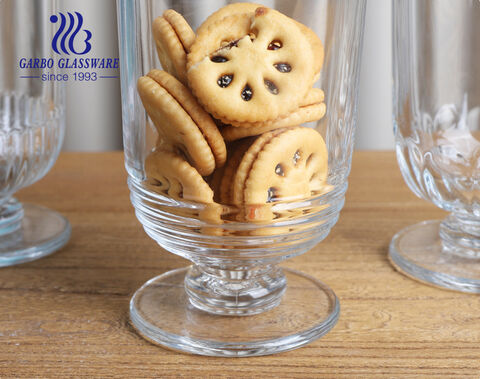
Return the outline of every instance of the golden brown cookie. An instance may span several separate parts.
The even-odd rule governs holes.
[[[172,95],[197,125],[210,147],[215,158],[216,167],[221,167],[225,163],[227,154],[225,143],[216,125],[211,117],[198,103],[191,93],[185,86],[172,76],[166,72],[161,70],[153,70],[148,73],[149,77],[153,79]]]
[[[315,129],[303,127],[287,129],[271,138],[258,153],[252,165],[245,183],[243,192],[245,204],[261,204],[284,200],[296,200],[311,196],[312,191],[319,191],[325,184],[328,168],[328,153],[322,137]]]
[[[279,130],[275,130],[264,134],[258,137],[243,155],[242,159],[236,171],[232,184],[232,195],[231,200],[233,204],[240,205],[244,203],[244,192],[245,184],[253,164],[258,154],[269,141],[275,136],[283,132],[285,130],[281,129]]]
[[[153,21],[152,29],[159,59],[162,65],[163,69],[171,74],[183,83],[187,83],[186,67],[187,59],[187,54],[192,43],[195,38],[194,32],[180,14],[172,10],[167,10],[164,14],[164,16],[158,17]]]
[[[248,13],[253,14],[258,7],[263,7],[263,5],[251,3],[234,3],[226,6],[211,14],[197,30],[197,33],[202,33],[212,25],[225,17],[237,14]],[[323,44],[314,31],[303,24],[296,21],[298,27],[300,28],[307,38],[313,51],[314,57],[315,74],[319,74],[323,65],[324,55],[324,51]]]
[[[169,9],[164,12],[163,16],[166,21],[171,25],[178,37],[184,49],[188,53],[190,50],[190,48],[193,43],[195,39],[195,34],[191,27],[182,15],[172,9]]]
[[[175,149],[184,153],[189,161],[198,171],[203,176],[211,174],[215,167],[215,157],[209,144],[204,136],[200,127],[174,97],[174,96],[152,78],[148,76],[144,76],[139,79],[137,85],[140,97],[147,112],[158,131],[162,141],[168,143]]]
[[[275,129],[289,127],[299,125],[305,123],[319,120],[325,115],[326,107],[323,101],[323,91],[316,89],[311,89],[314,93],[307,97],[306,104],[301,106],[297,109],[288,115],[275,120],[258,123],[242,123],[235,126],[225,126],[221,128],[221,133],[226,141],[234,141],[246,137],[259,135]]]
[[[239,14],[226,17],[210,26],[202,35],[198,34],[189,57],[188,81],[195,95],[208,111],[216,118],[236,122],[260,122],[278,118],[291,112],[297,108],[311,87],[315,72],[312,64],[313,53],[308,40],[293,20],[276,11],[262,7],[257,9],[253,18],[248,14]],[[222,47],[222,39],[225,35],[229,37],[223,42],[228,44]],[[251,21],[249,31],[245,26]],[[203,54],[197,54],[200,49]]]
[[[148,180],[157,187],[158,191],[163,193],[174,199],[191,201],[209,204],[213,202],[213,192],[195,168],[191,166],[179,155],[172,152],[161,150],[157,150],[149,155],[145,161],[145,171]]]
[[[315,104],[301,107],[290,114],[284,117],[275,120],[251,125],[250,127],[244,127],[226,126],[221,131],[225,141],[234,141],[246,137],[259,135],[275,129],[296,126],[304,123],[316,121],[320,119],[324,116],[326,109],[325,103]]]

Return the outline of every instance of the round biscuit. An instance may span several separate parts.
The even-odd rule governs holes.
[[[232,193],[231,202],[234,204],[240,205],[244,203],[244,190],[245,184],[252,166],[258,154],[262,149],[264,145],[268,143],[273,137],[285,131],[284,129],[278,129],[259,136],[243,155],[242,159],[236,171],[232,185]]]
[[[174,97],[170,93],[154,80],[147,76],[139,78],[137,85],[138,91],[145,109],[161,136],[163,141],[168,143],[185,154],[190,162],[198,171],[202,176],[206,176],[212,173],[215,167],[215,158],[207,141],[194,121]]]
[[[195,168],[194,168],[180,156],[172,152],[161,150],[156,150],[149,155],[145,161],[145,170],[147,179],[153,180],[159,191],[174,199],[191,201],[208,204],[213,203],[213,192]]]
[[[325,114],[326,110],[326,106],[323,102],[319,104],[315,104],[303,106],[286,116],[270,121],[259,123],[244,123],[239,126],[226,126],[221,129],[221,132],[225,141],[232,141],[251,136],[256,136],[272,130],[300,125],[301,124],[320,120]]]
[[[163,16],[166,21],[171,25],[178,37],[184,49],[188,53],[190,50],[190,48],[193,43],[195,39],[195,34],[191,27],[182,15],[172,9],[169,9],[164,12]]]
[[[252,165],[245,183],[243,194],[245,204],[263,204],[283,200],[297,200],[311,196],[312,192],[319,191],[325,186],[328,170],[328,155],[325,143],[321,135],[315,129],[303,127],[298,127],[289,129],[271,138],[258,153]]]
[[[193,92],[205,108],[216,118],[235,122],[258,122],[276,119],[291,112],[298,107],[310,88],[314,78],[313,54],[308,41],[294,21],[278,12],[267,8],[258,8],[246,34],[246,26],[251,18],[248,14],[239,14],[226,17],[208,28],[204,38],[199,33],[188,57],[188,80]],[[228,29],[232,33],[226,40],[235,43],[222,47],[220,40],[224,34],[218,30]],[[268,49],[271,43],[279,40],[281,47],[277,49]],[[226,60],[219,62],[209,58],[214,53]],[[208,49],[201,48],[202,54],[198,55],[196,45],[206,45]],[[227,76],[231,78],[226,85],[221,85],[221,79]]]
[[[168,72],[185,84],[187,83],[186,66],[187,58],[187,54],[182,44],[180,39],[172,26],[164,17],[160,16],[155,19],[152,26],[153,34],[159,59],[164,70]]]
[[[225,143],[223,138],[212,118],[198,103],[189,90],[179,81],[174,77],[166,72],[161,70],[152,70],[146,75],[154,80],[161,86],[171,95],[173,96],[188,114],[198,127],[209,145],[215,158],[216,167],[221,167],[225,163],[227,154]]]
[[[200,26],[197,30],[198,34],[209,28],[213,24],[225,17],[241,13],[254,13],[256,9],[263,6],[263,5],[252,3],[233,3],[221,8],[209,16]],[[301,23],[295,20],[298,26],[306,36],[310,44],[313,51],[315,72],[319,73],[322,67],[324,58],[324,48],[320,39],[312,29]]]

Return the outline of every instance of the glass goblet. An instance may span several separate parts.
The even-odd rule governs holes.
[[[64,137],[65,125],[64,90],[57,82],[41,81],[41,75],[46,70],[51,71],[56,69],[22,68],[20,62],[24,59],[49,59],[53,54],[49,44],[54,34],[48,18],[55,13],[54,1],[40,1],[36,2],[5,0],[0,2],[0,266],[8,266],[33,260],[49,254],[59,249],[69,240],[71,228],[69,222],[58,213],[40,206],[21,203],[13,197],[15,192],[34,183],[46,175],[58,157]]]
[[[394,129],[398,162],[406,184],[418,196],[451,213],[443,220],[425,221],[402,230],[391,241],[389,255],[394,266],[411,277],[437,286],[460,291],[480,293],[480,199],[479,194],[480,164],[480,83],[478,76],[480,65],[479,45],[480,41],[480,2],[467,0],[451,2],[443,0],[395,0],[393,4]]]
[[[270,194],[264,204],[188,201],[175,183],[149,176],[148,172],[159,145],[159,137],[152,125],[164,119],[151,120],[137,91],[137,81],[154,69],[172,70],[172,66],[162,66],[156,53],[156,46],[152,33],[152,22],[170,7],[182,15],[194,30],[212,13],[227,5],[229,1],[135,1],[119,0],[117,4],[119,25],[125,159],[131,198],[136,214],[147,234],[166,250],[192,261],[193,266],[168,272],[150,280],[137,291],[130,302],[131,323],[146,339],[170,348],[197,354],[219,356],[247,356],[271,354],[300,347],[327,333],[335,324],[339,316],[339,302],[332,290],[316,279],[296,271],[279,268],[278,264],[284,260],[305,253],[326,237],[338,219],[344,200],[351,160],[355,123],[359,66],[364,20],[365,2],[356,0],[282,1],[257,1],[264,6],[275,7],[288,16],[313,29],[324,43],[325,60],[317,86],[325,91],[326,116],[318,122],[307,125],[314,134],[322,137],[326,144],[328,165],[323,190],[303,198],[274,200],[270,189],[263,194]],[[308,157],[295,150],[292,142],[285,144],[284,155],[288,166],[299,164],[307,165]],[[268,50],[281,50],[282,41],[272,40]],[[169,158],[159,159],[156,164],[173,165],[174,155]],[[225,173],[222,179],[224,187],[231,184]],[[216,189],[215,178],[204,178]],[[259,6],[249,5],[252,17]],[[226,46],[236,48],[236,40],[230,40]],[[280,176],[287,172],[277,167],[274,171]],[[221,64],[224,60],[211,57],[212,61]],[[271,92],[273,84],[265,82]],[[152,115],[158,108],[149,109]]]

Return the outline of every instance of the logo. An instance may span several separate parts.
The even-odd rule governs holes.
[[[83,16],[78,12],[74,12],[75,16],[69,12],[67,13],[68,19],[63,13],[59,12],[60,20],[60,26],[52,40],[52,48],[56,54],[62,55],[59,49],[65,54],[70,56],[70,53],[77,55],[83,55],[88,53],[91,49],[90,41],[92,34],[88,29],[82,29],[85,34],[85,39],[82,40],[82,44],[84,44],[84,48],[82,52],[77,52],[75,46],[75,40],[83,25]],[[59,17],[56,15],[52,15],[49,20],[54,24],[59,21]],[[81,39],[82,34],[80,34]]]
[[[101,79],[118,79],[119,57],[100,57],[87,55],[92,49],[91,41],[92,33],[83,27],[84,17],[78,12],[73,12],[58,13],[50,15],[49,20],[52,24],[57,24],[58,28],[51,42],[52,51],[48,51],[47,56],[41,56],[19,57],[18,64],[22,79],[39,79],[44,82],[65,82],[70,81],[91,83]]]

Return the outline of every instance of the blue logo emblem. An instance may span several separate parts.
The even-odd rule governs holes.
[[[58,54],[62,54],[59,50],[68,55],[72,54],[79,55],[87,54],[91,49],[90,40],[93,34],[88,30],[84,29],[85,35],[83,42],[85,45],[84,51],[77,52],[74,45],[75,39],[81,30],[83,23],[83,17],[79,12],[75,12],[76,18],[72,13],[68,12],[68,19],[63,13],[59,12],[60,20],[60,25],[52,41],[52,49]],[[58,22],[59,18],[57,15],[52,15],[49,20],[54,24]],[[65,30],[67,26],[68,22],[68,27],[66,31]]]

